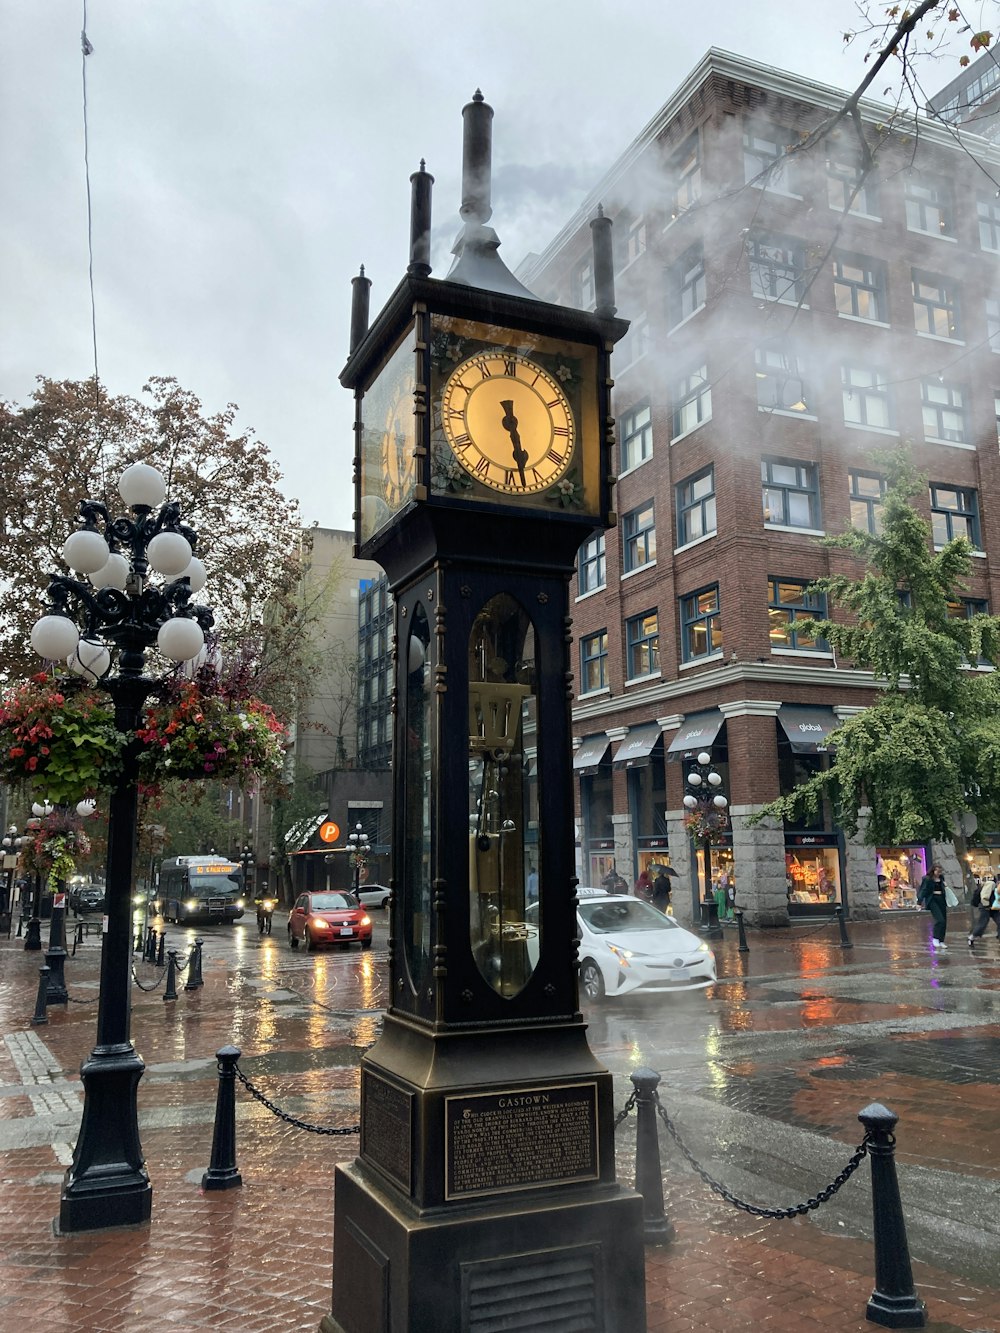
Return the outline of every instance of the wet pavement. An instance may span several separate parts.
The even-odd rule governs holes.
[[[41,955],[24,953],[19,939],[0,939],[0,1168],[0,1333],[38,1322],[57,1333],[130,1333],[155,1323],[179,1330],[238,1329],[243,1333],[315,1330],[330,1305],[333,1165],[357,1152],[357,1138],[316,1136],[281,1121],[238,1088],[238,1158],[243,1188],[206,1195],[199,1186],[210,1155],[216,1088],[215,1050],[230,1042],[243,1049],[242,1070],[284,1109],[314,1124],[351,1126],[357,1122],[360,1054],[377,1035],[387,992],[384,922],[378,914],[374,949],[316,954],[289,951],[278,916],[273,937],[260,941],[253,923],[205,929],[204,987],[164,1004],[160,971],[140,962],[133,994],[133,1039],[147,1066],[139,1090],[141,1137],[154,1190],[152,1224],[139,1230],[55,1237],[51,1228],[83,1103],[77,1069],[94,1042],[99,944],[91,937],[65,965],[71,1004],[50,1010],[47,1026],[31,1026]],[[757,1206],[784,1207],[813,1197],[837,1175],[862,1137],[857,1112],[874,1100],[898,1113],[897,1163],[916,1282],[936,1333],[999,1333],[1000,1311],[1000,943],[988,938],[971,950],[953,927],[948,954],[930,952],[926,916],[904,916],[851,928],[854,948],[841,950],[835,924],[749,933],[750,954],[740,955],[731,930],[718,947],[720,981],[711,990],[666,996],[630,996],[587,1011],[591,1045],[615,1076],[615,1106],[624,1105],[633,1069],[648,1065],[662,1075],[660,1100],[681,1138],[708,1174]],[[863,1314],[873,1284],[870,1179],[866,1161],[829,1203],[795,1220],[758,1220],[722,1200],[695,1174],[661,1127],[666,1207],[677,1234],[671,1246],[647,1250],[647,1308],[650,1333],[763,1328],[779,1333],[869,1329]],[[635,1115],[618,1130],[619,1176],[632,1181]],[[168,946],[184,948],[195,932],[173,927]]]

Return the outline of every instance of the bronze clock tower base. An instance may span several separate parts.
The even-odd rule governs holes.
[[[577,1328],[603,1333],[646,1329],[641,1197],[614,1183],[612,1080],[589,1052],[581,1023],[554,1024],[530,1034],[483,1031],[433,1036],[389,1015],[379,1046],[364,1059],[362,1074],[362,1153],[355,1163],[336,1169],[333,1308],[320,1325],[322,1333],[474,1333],[498,1329]],[[442,1199],[437,1206],[417,1208],[409,1191]]]

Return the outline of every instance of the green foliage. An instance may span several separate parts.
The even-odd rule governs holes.
[[[811,585],[849,615],[847,620],[828,618],[798,623],[802,631],[824,637],[842,661],[872,672],[884,691],[873,705],[830,734],[831,769],[813,774],[789,795],[770,803],[753,818],[797,819],[816,812],[825,796],[832,800],[837,824],[850,834],[857,832],[859,806],[871,809],[865,836],[870,845],[953,838],[955,816],[969,808],[989,827],[1000,821],[1000,686],[995,675],[970,671],[984,660],[995,664],[1000,654],[1000,618],[984,614],[967,618],[949,614],[949,603],[958,603],[971,567],[971,547],[964,537],[955,539],[939,552],[933,552],[930,526],[911,504],[913,495],[926,492],[926,480],[917,473],[905,449],[874,456],[888,480],[879,535],[853,529],[825,540],[825,544],[860,558],[868,567],[861,575],[834,574]]]

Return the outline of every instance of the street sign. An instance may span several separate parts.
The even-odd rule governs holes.
[[[332,843],[337,841],[340,836],[340,828],[335,822],[328,820],[321,825],[318,831],[320,839],[326,843]]]
[[[978,826],[978,819],[976,815],[969,811],[965,811],[959,817],[958,822],[961,833],[966,839],[976,833]]]
[[[55,893],[53,897],[53,909],[65,909],[66,897],[65,891],[60,893]]]

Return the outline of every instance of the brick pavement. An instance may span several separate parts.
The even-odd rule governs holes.
[[[137,1231],[55,1237],[52,1232],[63,1171],[79,1118],[78,1066],[93,1044],[94,1005],[52,1010],[48,1026],[30,1028],[39,955],[25,955],[16,938],[0,944],[0,1163],[4,1188],[0,1194],[0,1333],[42,1323],[57,1333],[130,1333],[155,1323],[178,1330],[238,1329],[243,1333],[315,1330],[330,1298],[333,1165],[356,1153],[356,1138],[321,1138],[287,1126],[239,1092],[237,1153],[245,1185],[228,1193],[204,1194],[199,1179],[209,1160],[216,1085],[214,1051],[231,1040],[244,1048],[243,1068],[280,1103],[313,1122],[351,1124],[357,1116],[359,1054],[375,1035],[385,982],[379,951],[349,959],[289,956],[276,929],[273,943],[261,947],[257,975],[206,949],[205,987],[165,1005],[161,990],[134,993],[133,1036],[148,1069],[139,1087],[142,1141],[154,1187],[152,1224]],[[777,1333],[862,1330],[873,1273],[871,1244],[821,1213],[792,1221],[760,1221],[725,1205],[664,1147],[666,1206],[678,1234],[671,1246],[647,1251],[647,1304],[649,1333],[762,1328]],[[838,1001],[835,972],[846,960],[825,941],[792,946],[785,938],[752,937],[754,976],[787,973],[791,963],[817,983],[817,997],[724,1010],[730,1029],[780,1035],[790,1027],[911,1018],[927,1004],[898,1002],[860,1006]],[[955,1084],[936,1088],[898,1069],[879,1076],[880,1099],[905,1115],[900,1160],[930,1151],[981,1178],[1000,1179],[997,1142],[966,1132],[996,1114],[996,1080],[963,1080],[959,1130],[941,1142],[941,1120]],[[929,1305],[931,1333],[996,1333],[1000,1328],[1000,1260],[989,1284],[916,1260],[916,1286]],[[858,1084],[849,1062],[818,1071],[835,1076],[796,1088],[790,1110],[807,1126],[835,1124],[847,1156],[857,1137]],[[66,966],[69,991],[81,999],[93,997],[98,955],[95,941]],[[634,1131],[629,1120],[620,1137],[620,1176],[629,1180]],[[734,975],[747,966],[728,939],[720,949],[720,971]],[[934,1036],[943,1043],[962,1041],[963,1025],[957,1019]],[[970,963],[954,946],[952,976]],[[866,1164],[850,1187],[869,1191]],[[619,1076],[615,1082],[621,1102],[629,1084]],[[140,966],[140,975],[151,982],[156,972]],[[878,926],[859,930],[876,940]]]

